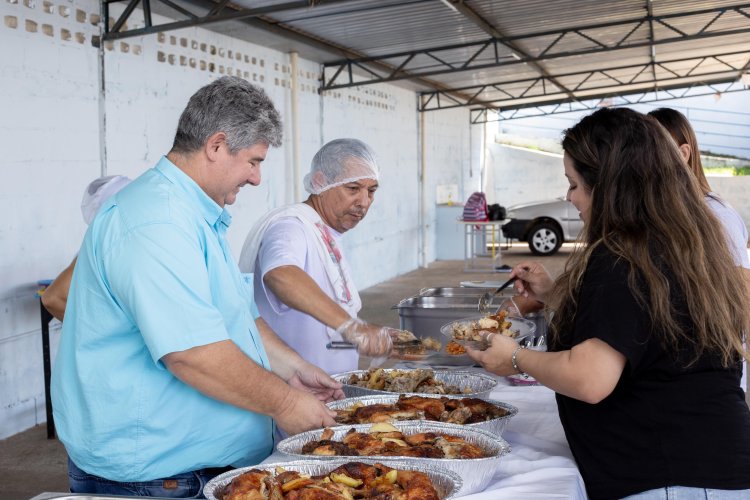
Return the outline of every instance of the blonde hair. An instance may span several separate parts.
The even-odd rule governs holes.
[[[726,367],[744,355],[743,332],[750,330],[750,317],[744,309],[750,298],[742,277],[737,274],[721,225],[706,204],[696,178],[688,172],[675,144],[655,119],[625,108],[604,108],[586,117],[565,133],[562,145],[591,195],[591,214],[581,238],[586,245],[577,247],[555,285],[551,307],[555,312],[552,324],[551,342],[555,348],[569,348],[574,320],[578,306],[577,297],[592,252],[602,245],[629,265],[628,284],[636,299],[648,311],[653,329],[666,350],[675,353],[688,346],[694,354],[693,363],[706,351],[718,354]],[[681,293],[687,305],[687,315],[681,322],[673,302]],[[684,324],[692,324],[693,329],[684,330]]]

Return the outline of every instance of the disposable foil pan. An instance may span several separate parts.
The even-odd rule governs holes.
[[[510,445],[503,439],[484,430],[459,425],[424,421],[393,422],[393,424],[402,434],[409,435],[427,432],[441,433],[460,437],[484,450],[486,457],[474,459],[448,459],[413,457],[371,456],[367,457],[389,466],[395,462],[408,464],[420,465],[428,469],[441,468],[453,471],[463,479],[463,486],[459,492],[459,496],[481,491],[488,485],[499,465],[502,456],[512,451]],[[277,450],[296,459],[315,459],[323,461],[331,460],[331,456],[302,455],[302,447],[309,442],[320,440],[323,428],[291,436],[278,443]],[[334,427],[332,440],[341,441],[347,432],[352,428],[359,432],[367,432],[373,424],[361,424]]]
[[[221,474],[207,483],[203,491],[204,496],[209,500],[222,500],[222,493],[234,478],[252,469],[264,470],[272,472],[278,467],[282,467],[286,470],[296,471],[313,476],[327,474],[338,467],[350,462],[360,462],[368,464],[382,463],[394,469],[419,471],[427,474],[438,493],[440,500],[452,499],[461,490],[463,482],[460,476],[455,472],[442,468],[429,468],[418,464],[395,460],[391,460],[386,464],[382,461],[363,457],[335,457],[337,458],[324,461],[318,460],[302,460],[259,465],[240,468]]]
[[[474,428],[485,430],[496,436],[502,436],[503,433],[510,419],[518,413],[518,408],[509,404],[495,400],[487,399],[486,401],[491,404],[506,411],[506,415],[489,420],[481,422],[466,424],[465,427]],[[333,410],[346,409],[358,403],[364,406],[375,404],[393,404],[398,401],[399,396],[395,394],[390,394],[386,395],[374,395],[355,397],[330,402],[326,405]],[[419,396],[426,397],[460,399],[473,396],[455,395],[445,395],[419,394]],[[341,424],[345,426],[350,424]]]
[[[497,381],[491,376],[479,373],[469,371],[449,370],[434,370],[434,378],[448,385],[455,385],[468,391],[459,395],[465,397],[474,397],[487,399],[492,391],[497,385]],[[385,395],[394,394],[393,392],[381,390],[371,389],[365,387],[347,384],[351,375],[363,376],[369,370],[355,370],[332,375],[332,377],[343,384],[343,391],[346,397],[356,397],[370,395]],[[384,369],[385,372],[398,371],[395,369]],[[426,395],[423,393],[409,393],[407,394]],[[409,371],[407,368],[399,371]]]

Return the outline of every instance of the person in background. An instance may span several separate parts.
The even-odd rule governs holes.
[[[238,77],[221,77],[195,92],[180,118],[171,151],[157,164],[103,204],[85,236],[74,274],[58,353],[52,376],[52,398],[56,428],[69,456],[69,479],[72,492],[168,497],[199,497],[206,482],[229,467],[261,463],[273,450],[274,423],[287,432],[294,433],[335,424],[333,414],[321,401],[344,397],[339,384],[284,345],[260,317],[252,297],[252,282],[240,273],[227,243],[226,233],[232,220],[226,206],[234,203],[242,186],[260,184],[261,167],[270,145],[281,145],[281,124],[278,112],[263,90]]]
[[[556,391],[561,423],[591,499],[625,498],[642,500],[712,498],[731,499],[750,498],[750,413],[740,386],[741,360],[747,356],[742,340],[750,322],[746,309],[750,294],[737,274],[722,227],[705,201],[696,177],[687,170],[674,142],[655,119],[625,108],[604,108],[584,118],[563,135],[564,169],[569,183],[568,198],[579,211],[584,224],[583,243],[572,254],[564,273],[554,282],[541,264],[530,261],[520,263],[512,270],[518,292],[546,303],[553,312],[548,353],[526,349],[510,338],[492,334],[488,351],[469,351],[470,356],[495,375],[527,374]]]
[[[325,144],[314,156],[310,171],[304,179],[305,190],[311,195],[303,202],[280,207],[263,216],[249,232],[241,253],[239,264],[241,271],[254,273],[255,296],[261,315],[281,338],[307,360],[331,373],[358,369],[358,353],[377,357],[389,353],[396,330],[367,323],[357,318],[361,301],[342,250],[341,235],[357,226],[367,214],[379,185],[379,169],[372,151],[365,143],[356,139],[338,139]],[[357,345],[357,351],[344,349],[334,350],[326,349],[327,342],[342,338]]]
[[[722,223],[735,264],[742,269],[744,275],[750,285],[750,259],[748,255],[748,230],[743,220],[736,210],[732,207],[716,193],[712,191],[704,172],[695,133],[687,118],[679,111],[669,108],[659,108],[648,113],[648,115],[654,117],[667,131],[676,143],[684,161],[697,180],[706,202],[716,217]]]
[[[89,184],[84,192],[81,207],[84,220],[88,226],[101,206],[103,202],[123,188],[132,181],[127,177],[118,175],[97,178]],[[47,310],[58,320],[63,321],[68,294],[73,272],[77,258],[75,256],[72,261],[55,279],[45,290],[41,297],[41,301]]]

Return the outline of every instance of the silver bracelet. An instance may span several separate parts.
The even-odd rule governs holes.
[[[529,376],[528,374],[522,371],[519,367],[517,363],[517,355],[520,350],[526,349],[526,346],[520,344],[513,352],[511,358],[512,367],[524,378],[528,378]]]

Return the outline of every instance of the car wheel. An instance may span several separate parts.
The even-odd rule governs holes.
[[[527,239],[531,252],[537,255],[551,255],[557,252],[561,246],[563,241],[561,230],[554,224],[545,222],[536,225],[530,231]]]

